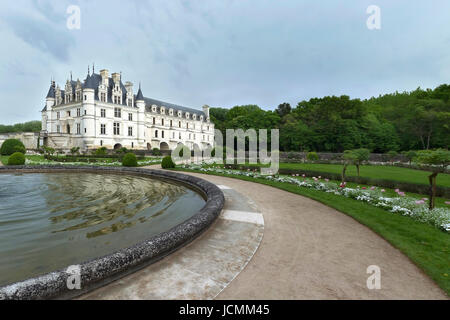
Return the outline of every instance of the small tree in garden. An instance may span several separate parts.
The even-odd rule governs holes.
[[[342,174],[342,183],[344,183],[346,179],[346,175],[345,175],[348,165],[352,164],[356,164],[356,156],[353,150],[345,150],[342,156],[342,157],[344,164]]]
[[[96,150],[95,151],[95,155],[103,156],[107,154],[107,149],[106,147],[102,147]]]
[[[74,156],[79,153],[80,147],[73,147],[70,149],[70,153]]]
[[[319,157],[316,152],[310,152],[306,155],[308,156],[306,157],[308,161],[315,161],[319,160]]]
[[[416,156],[417,158],[417,153],[414,151],[410,150],[410,151],[403,152],[404,158],[405,156],[408,160],[410,166],[412,161]]]
[[[368,161],[370,153],[369,149],[361,148],[360,149],[356,149],[352,150],[352,151],[354,158],[354,164],[356,165],[357,171],[357,175],[359,178],[360,174],[360,167],[363,163],[364,161]]]
[[[388,158],[391,163],[393,163],[393,162],[395,158],[398,154],[396,151],[389,151],[387,154]]]
[[[450,165],[450,151],[442,149],[439,149],[434,151],[430,150],[423,150],[418,152],[416,160],[420,163],[424,164],[429,165],[429,169],[432,174],[429,176],[430,190],[429,209],[432,210],[435,206],[436,183],[437,175],[440,173],[444,172],[448,165]]]
[[[43,150],[45,155],[52,155],[54,154],[56,150],[53,148],[45,146],[43,146]]]

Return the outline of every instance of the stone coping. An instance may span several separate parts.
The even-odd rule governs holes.
[[[81,289],[68,290],[67,281],[71,275],[68,268],[0,287],[0,300],[28,300],[51,299],[69,299],[83,294],[113,281],[140,269],[161,259],[192,241],[210,226],[220,214],[224,205],[224,194],[216,185],[199,178],[175,172],[137,168],[114,167],[74,166],[4,166],[0,168],[0,173],[77,172],[86,172],[137,175],[169,180],[178,182],[201,192],[206,199],[206,204],[201,210],[189,219],[167,231],[159,234],[132,246],[98,258],[78,264],[81,276]]]

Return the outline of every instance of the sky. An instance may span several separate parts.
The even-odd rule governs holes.
[[[287,102],[294,106],[300,101],[329,95],[344,95],[363,99],[386,93],[424,88],[433,88],[443,83],[450,83],[450,1],[384,0],[172,0],[168,1],[114,0],[79,1],[75,0],[33,0],[0,1],[0,125],[40,119],[51,77],[63,88],[72,71],[74,80],[83,80],[94,63],[97,74],[101,69],[122,73],[123,81],[132,81],[136,92],[140,81],[145,96],[198,109],[203,105],[229,108],[237,105],[256,104],[265,109],[275,109],[280,103]],[[370,4],[380,7],[380,29],[368,29],[366,22],[371,15],[366,12]],[[80,29],[67,28],[67,20],[74,16],[66,11],[73,4],[80,9]]]

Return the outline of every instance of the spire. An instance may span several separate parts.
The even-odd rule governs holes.
[[[93,63],[93,75],[95,72],[95,63]]]
[[[70,80],[72,83],[73,78],[72,80],[72,71],[70,71]]]
[[[88,64],[88,77],[90,74],[90,66]]]
[[[52,78],[51,83],[47,96],[45,97],[47,98],[55,98],[55,84]]]
[[[139,89],[136,97],[136,101],[144,101],[144,97],[142,93],[141,87],[141,83],[139,83]]]

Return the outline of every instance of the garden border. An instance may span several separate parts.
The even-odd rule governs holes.
[[[80,166],[75,167],[59,166],[5,166],[0,168],[0,173],[28,173],[51,172],[89,172],[138,175],[173,181],[184,184],[200,192],[206,199],[206,204],[200,211],[189,219],[173,228],[127,248],[119,250],[111,254],[84,262],[79,264],[81,271],[81,290],[68,290],[67,281],[71,274],[64,269],[4,286],[0,288],[0,300],[27,300],[50,299],[67,299],[76,297],[136,271],[163,258],[194,240],[214,222],[221,212],[225,201],[223,192],[215,185],[205,180],[195,177],[178,173],[158,170],[137,168]]]

